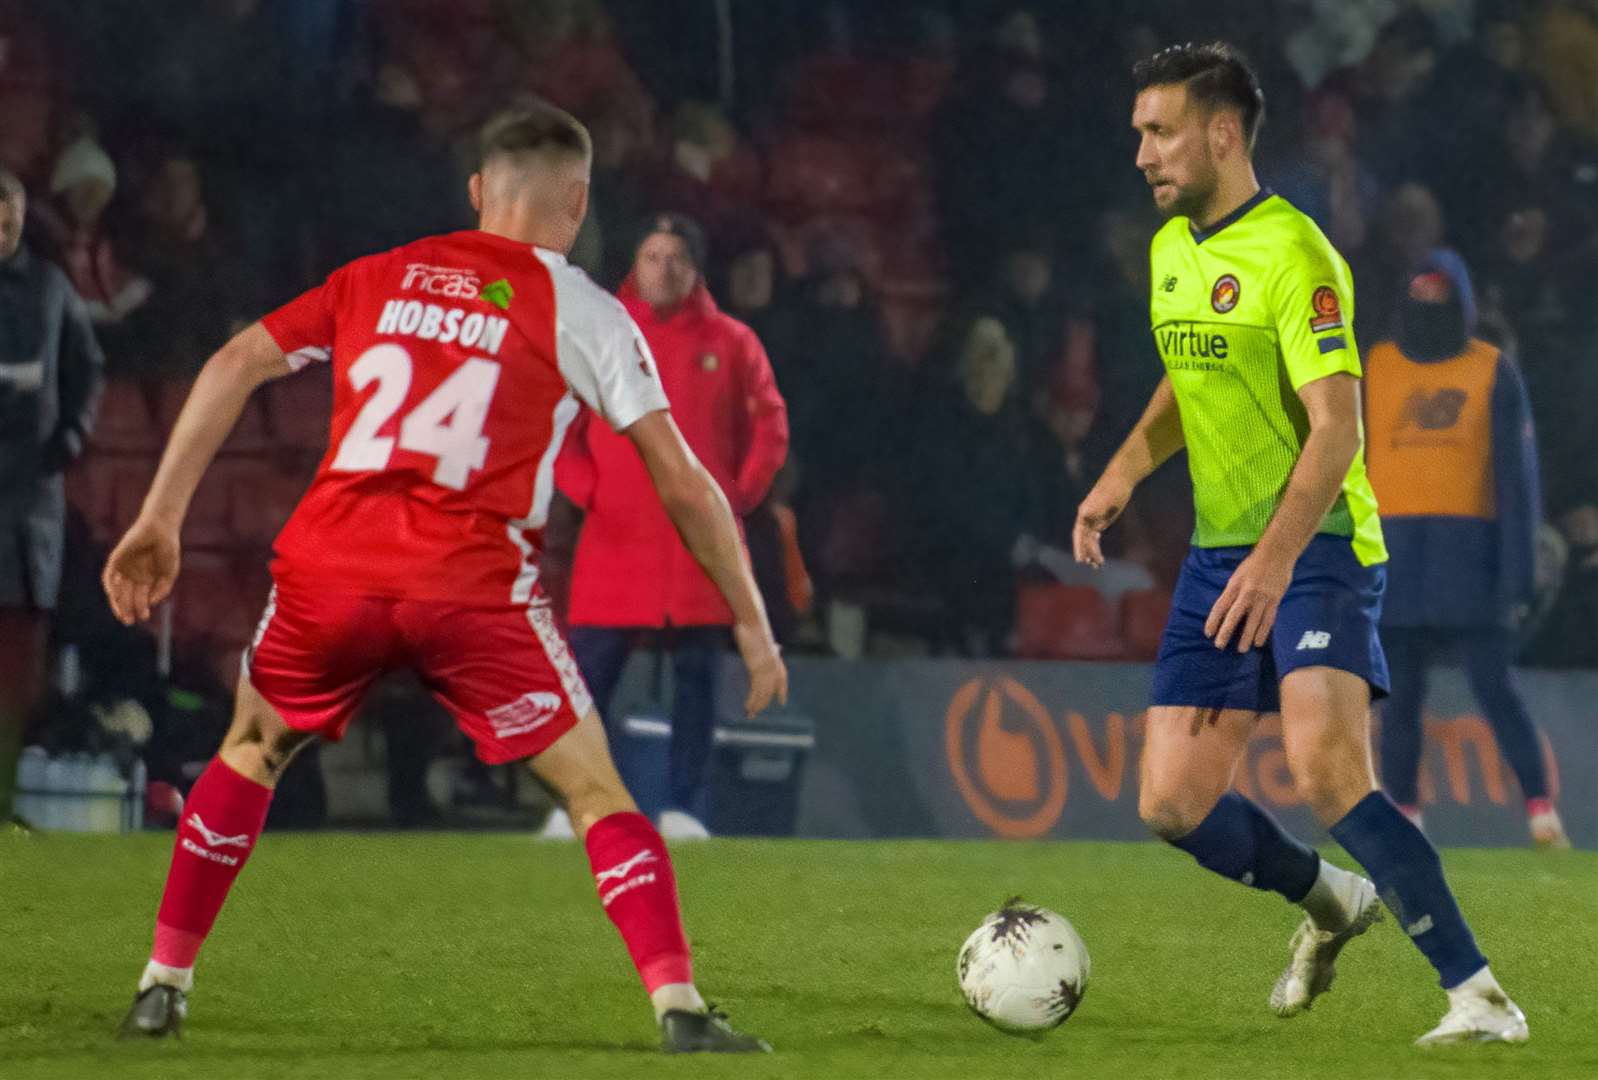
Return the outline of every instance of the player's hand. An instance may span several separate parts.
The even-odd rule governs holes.
[[[1079,506],[1073,532],[1073,548],[1076,561],[1101,569],[1104,561],[1100,543],[1101,534],[1117,520],[1129,502],[1133,486],[1106,472],[1098,481]]]
[[[114,615],[126,626],[149,619],[151,610],[170,594],[179,569],[180,545],[178,528],[140,517],[129,529],[109,557],[101,579]]]
[[[1239,653],[1262,646],[1268,641],[1280,603],[1292,580],[1293,562],[1274,557],[1255,548],[1237,567],[1207,618],[1205,632],[1213,641],[1217,649],[1225,649],[1235,639]]]
[[[788,695],[788,674],[779,649],[767,625],[736,624],[733,629],[734,640],[749,676],[750,688],[745,702],[746,716],[751,719],[768,707],[774,699],[780,704],[786,705]]]

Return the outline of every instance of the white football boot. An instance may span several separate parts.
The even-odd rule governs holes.
[[[1309,911],[1290,941],[1292,957],[1288,966],[1278,978],[1269,998],[1270,1009],[1279,1017],[1290,1018],[1310,1008],[1315,998],[1329,989],[1335,976],[1335,960],[1346,944],[1382,919],[1384,911],[1373,883],[1358,875],[1323,862],[1321,875],[1303,904]]]
[[[1524,1043],[1529,1039],[1529,1029],[1524,1014],[1499,986],[1488,968],[1484,968],[1463,984],[1448,991],[1450,1008],[1438,1025],[1415,1041],[1416,1046],[1429,1046],[1489,1042]]]
[[[536,835],[538,840],[561,841],[576,840],[576,833],[569,815],[565,809],[557,807],[551,811],[542,828]]]

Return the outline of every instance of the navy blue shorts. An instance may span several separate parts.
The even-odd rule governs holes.
[[[1239,654],[1234,644],[1220,651],[1204,633],[1205,622],[1236,568],[1253,549],[1249,547],[1192,548],[1182,568],[1156,662],[1152,704],[1159,706],[1181,706],[1279,712],[1279,683],[1286,674],[1301,667],[1327,666],[1354,673],[1369,682],[1374,700],[1386,696],[1389,688],[1388,668],[1377,633],[1386,576],[1385,565],[1361,566],[1348,538],[1320,534],[1311,541],[1295,567],[1291,583],[1280,604],[1267,646]]]

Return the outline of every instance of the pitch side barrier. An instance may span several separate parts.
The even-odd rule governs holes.
[[[1137,769],[1152,668],[1136,664],[1015,662],[989,663],[925,660],[852,662],[792,657],[790,712],[813,723],[814,739],[799,787],[795,832],[803,837],[915,837],[1130,840],[1147,837],[1136,813]],[[1527,839],[1522,796],[1458,670],[1434,671],[1426,711],[1427,740],[1420,783],[1428,832],[1442,845],[1522,846]],[[1544,750],[1564,821],[1577,847],[1598,848],[1598,672],[1519,672],[1528,708],[1545,730]],[[1249,745],[1236,785],[1305,837],[1326,839],[1294,789],[1281,742],[1279,717],[1265,717]],[[743,700],[736,663],[727,664],[721,701],[728,712]]]

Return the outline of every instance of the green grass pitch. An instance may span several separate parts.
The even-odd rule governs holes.
[[[1348,948],[1335,989],[1308,1015],[1280,1022],[1264,1006],[1296,920],[1281,901],[1217,880],[1161,845],[715,841],[676,850],[700,986],[741,1024],[776,1043],[772,1058],[670,1059],[658,1054],[647,1005],[618,939],[598,908],[580,850],[509,835],[268,834],[239,883],[200,962],[187,1036],[181,1043],[116,1043],[112,1038],[144,959],[171,838],[41,836],[0,838],[0,1078],[39,1078],[491,1078],[788,1077],[1023,1078],[1375,1080],[1598,1077],[1598,856],[1453,850],[1444,859],[1498,975],[1528,1013],[1533,1037],[1527,1047],[1410,1048],[1445,1006],[1428,968],[1389,920]],[[954,987],[956,948],[984,914],[1013,892],[1062,911],[1076,923],[1093,953],[1094,979],[1077,1015],[1038,1043],[1003,1037],[968,1015]]]

